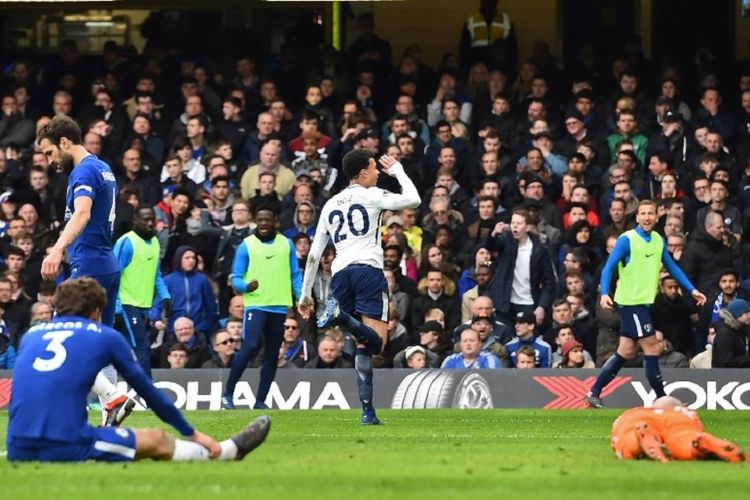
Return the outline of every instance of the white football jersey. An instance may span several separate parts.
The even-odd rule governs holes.
[[[406,208],[416,208],[421,201],[415,186],[405,173],[402,165],[397,164],[390,168],[402,187],[402,195],[375,187],[366,188],[358,184],[352,184],[327,201],[321,212],[312,246],[308,263],[314,263],[312,269],[306,269],[303,296],[308,296],[320,256],[329,240],[328,235],[336,250],[336,256],[332,264],[332,275],[352,264],[364,264],[383,269],[383,254],[381,242],[381,222],[383,210],[400,210]]]

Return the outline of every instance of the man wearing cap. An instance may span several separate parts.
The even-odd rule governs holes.
[[[569,158],[578,151],[578,148],[583,141],[591,141],[596,147],[595,153],[597,159],[604,159],[607,157],[600,154],[601,141],[590,132],[582,114],[575,108],[568,108],[564,115],[564,123],[566,132],[562,136],[556,143],[556,150],[564,157]]]
[[[470,328],[463,331],[461,335],[460,346],[460,352],[449,356],[442,363],[441,368],[448,369],[494,369],[501,368],[501,363],[499,358],[493,354],[482,350],[482,344],[479,332]]]
[[[746,300],[738,298],[730,302],[728,306],[719,312],[720,321],[716,333],[712,350],[712,368],[750,368],[750,340],[748,336],[748,326],[750,326],[750,305]]]
[[[406,364],[408,368],[417,369],[422,369],[426,367],[426,352],[424,348],[420,346],[411,346],[405,350],[405,356]]]
[[[522,204],[529,200],[533,200],[539,203],[539,214],[544,221],[559,229],[562,229],[562,215],[556,205],[549,200],[557,197],[547,193],[549,196],[545,196],[546,187],[544,181],[538,176],[530,172],[525,172],[519,180],[519,190],[523,197]]]
[[[697,146],[694,139],[684,132],[683,118],[679,112],[669,108],[660,118],[659,122],[661,129],[658,133],[652,135],[649,139],[649,154],[658,151],[666,151],[670,156],[670,163],[682,178],[686,176],[690,160],[694,157]]]
[[[433,368],[439,368],[447,354],[445,348],[445,344],[442,340],[443,328],[438,321],[431,320],[426,322],[417,329],[419,336],[419,345],[424,349],[426,358],[427,366]],[[403,366],[405,362],[404,355],[405,351],[401,352],[394,357],[394,366]]]
[[[551,367],[552,352],[549,344],[540,338],[536,337],[535,330],[537,319],[533,312],[517,312],[515,319],[515,326],[516,338],[505,344],[510,360],[511,366],[515,368],[517,353],[522,347],[528,346],[534,350],[535,354],[537,368],[547,368]]]

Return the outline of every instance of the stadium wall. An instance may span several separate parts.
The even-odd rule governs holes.
[[[456,408],[521,408],[572,409],[584,407],[582,398],[595,380],[596,370],[393,370],[375,370],[375,389],[374,402],[377,408],[411,409]],[[279,370],[266,403],[274,409],[346,409],[359,407],[356,381],[351,370]],[[694,409],[750,410],[750,382],[747,370],[705,370],[669,369],[664,371],[667,393],[677,397]],[[220,410],[224,383],[229,370],[153,370],[153,376],[157,386],[168,394],[178,408],[185,410],[207,409]],[[656,398],[641,370],[625,369],[603,392],[606,404],[614,408],[625,408],[650,404]],[[246,370],[244,378],[237,385],[234,403],[239,408],[251,408],[255,401],[253,389],[257,385],[259,370]],[[0,371],[0,409],[7,408],[10,399],[12,371]]]

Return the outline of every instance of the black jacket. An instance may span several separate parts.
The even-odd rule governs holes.
[[[731,249],[707,233],[700,224],[687,242],[679,263],[694,286],[708,296],[714,296],[718,291],[718,284],[721,274],[724,270],[733,268],[733,257]]]
[[[484,245],[493,255],[493,261],[497,261],[498,265],[487,291],[487,295],[492,298],[496,310],[505,313],[509,312],[513,276],[518,249],[518,243],[512,236],[508,228],[502,233],[495,236],[489,236]],[[550,256],[543,244],[535,235],[529,233],[528,237],[533,245],[530,258],[530,283],[532,296],[535,306],[541,306],[548,310],[553,300],[556,286],[556,278]]]
[[[717,330],[712,349],[712,368],[750,368],[750,356],[748,353],[748,340],[746,328],[734,329],[729,326],[723,317]]]

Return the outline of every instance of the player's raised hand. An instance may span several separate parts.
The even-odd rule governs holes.
[[[701,307],[702,306],[706,303],[707,299],[705,295],[697,289],[692,292],[692,297],[695,299],[697,306]]]
[[[221,447],[218,442],[211,437],[200,432],[196,430],[191,437],[191,441],[195,442],[205,447],[209,452],[209,456],[212,460],[218,458],[221,453]]]
[[[63,257],[62,251],[58,250],[53,247],[49,253],[42,262],[41,271],[42,278],[47,281],[51,281],[55,279],[59,273]]]
[[[308,320],[312,311],[313,303],[312,299],[309,297],[305,297],[300,300],[297,308],[299,313],[304,320]]]
[[[492,234],[490,235],[495,236],[504,232],[507,226],[504,222],[498,222],[493,229]]]
[[[393,174],[390,169],[395,165],[399,163],[396,159],[388,155],[384,155],[380,157],[379,162],[383,168],[383,171],[387,174],[392,176]]]
[[[610,296],[608,295],[602,295],[600,298],[600,306],[604,309],[609,310],[613,308],[613,302]]]

